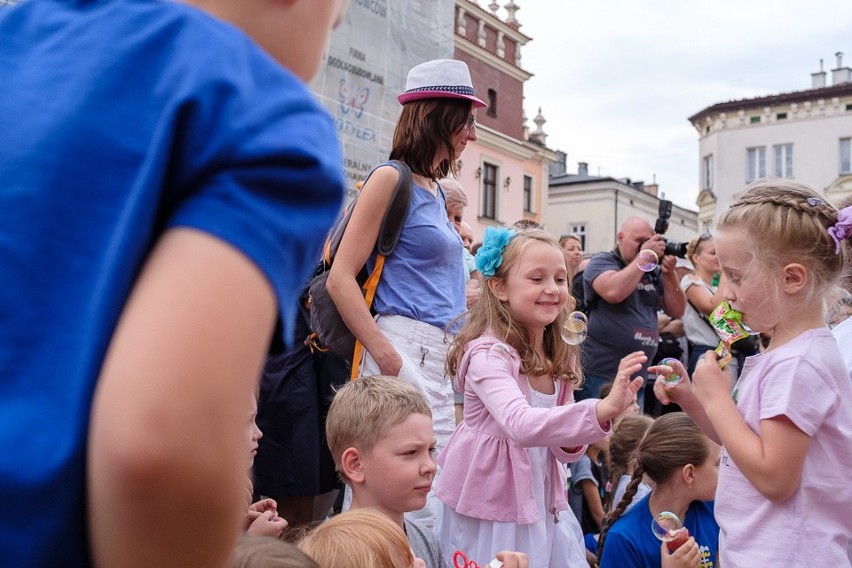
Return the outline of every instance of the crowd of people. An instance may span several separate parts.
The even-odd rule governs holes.
[[[0,391],[0,564],[14,566],[200,566],[246,568],[642,567],[851,566],[852,498],[852,321],[849,315],[852,264],[852,201],[833,206],[811,187],[789,180],[761,180],[744,189],[709,232],[695,237],[680,260],[644,218],[625,218],[612,249],[583,258],[582,243],[573,234],[557,238],[533,221],[488,227],[479,243],[464,219],[465,190],[455,179],[459,156],[477,136],[477,111],[483,108],[465,62],[442,58],[409,69],[388,159],[411,170],[411,197],[395,249],[387,256],[376,254],[379,224],[392,202],[402,171],[391,163],[378,164],[362,187],[327,277],[327,290],[359,346],[347,362],[302,339],[312,331],[306,287],[344,195],[342,160],[332,121],[307,89],[347,0],[71,2],[36,0],[1,10],[0,125],[6,153],[0,163],[0,259],[6,284],[0,297],[0,362],[7,373]],[[724,301],[747,323],[750,340],[724,345],[732,361],[724,367],[712,313]],[[371,307],[365,304],[358,274],[382,266]],[[568,338],[565,324],[580,311],[589,325]]]

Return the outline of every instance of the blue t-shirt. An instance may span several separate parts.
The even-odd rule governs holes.
[[[629,509],[611,526],[606,535],[600,568],[657,568],[661,567],[660,550],[661,544],[652,531],[651,524],[653,518],[649,508],[649,494]],[[717,556],[718,550],[719,528],[714,518],[714,502],[693,501],[688,508],[683,523],[699,546],[701,557],[700,568],[714,568],[718,566]]]
[[[644,274],[633,292],[619,304],[609,304],[593,290],[593,281],[605,271],[621,271],[625,266],[624,262],[610,250],[594,255],[583,273],[584,295],[589,318],[587,339],[582,343],[583,369],[589,374],[605,377],[615,377],[620,359],[633,351],[642,350],[649,357],[640,373],[643,378],[656,353],[659,340],[657,313],[661,305],[663,287],[658,268]]]
[[[413,183],[411,201],[396,249],[386,259],[373,304],[376,313],[386,315],[399,315],[442,328],[465,311],[465,285],[462,241],[447,217],[445,199],[441,193],[433,194],[424,188]],[[375,251],[367,262],[368,270],[372,271],[375,261]]]
[[[292,323],[298,294],[317,258],[325,234],[338,211],[343,195],[342,159],[332,122],[300,80],[279,66],[240,31],[184,4],[170,1],[36,1],[0,9],[0,275],[0,418],[0,563],[4,566],[88,566],[85,507],[85,443],[93,391],[113,330],[137,275],[153,245],[166,228],[181,226],[202,230],[229,243],[258,265],[276,292],[285,323]],[[116,511],[116,523],[133,516],[133,511]]]

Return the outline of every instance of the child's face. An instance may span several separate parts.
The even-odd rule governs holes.
[[[708,457],[703,464],[695,468],[695,483],[696,497],[705,501],[709,501],[715,498],[720,461],[720,447],[708,440],[707,442],[710,448]]]
[[[716,253],[723,272],[726,278],[724,297],[730,304],[733,309],[742,313],[744,321],[754,330],[760,332],[769,331],[777,325],[779,318],[777,307],[777,298],[778,288],[777,283],[767,276],[752,254],[744,244],[751,242],[752,238],[746,231],[733,229],[720,232],[716,238]]]
[[[432,456],[436,444],[431,417],[423,414],[411,414],[376,443],[372,450],[361,454],[360,459],[364,481],[353,488],[359,502],[367,506],[373,506],[394,516],[407,512],[422,509],[425,505],[436,470],[436,465]]]
[[[259,440],[262,436],[262,433],[256,423],[257,409],[257,402],[253,394],[251,400],[250,410],[246,426],[247,426],[247,433],[249,453],[249,467],[253,466],[254,457],[256,456],[259,444],[258,445]]]
[[[515,320],[530,332],[543,331],[544,327],[554,322],[565,306],[569,296],[566,263],[564,253],[557,247],[543,241],[530,241],[526,245],[503,281],[494,279],[494,292],[498,299],[506,303]]]

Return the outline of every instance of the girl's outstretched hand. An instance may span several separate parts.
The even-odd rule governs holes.
[[[633,379],[630,378],[641,369],[643,364],[647,361],[647,356],[641,351],[636,351],[622,358],[619,364],[618,371],[612,385],[609,395],[598,403],[597,408],[598,421],[602,426],[625,411],[633,405],[639,391],[645,381],[641,377]]]
[[[665,542],[661,542],[661,568],[698,568],[701,563],[701,556],[699,548],[694,538],[690,535],[689,539],[672,553],[670,553]]]
[[[663,379],[659,378],[654,382],[654,393],[659,402],[665,406],[673,402],[679,404],[688,396],[693,395],[689,376],[683,364],[679,360],[669,361],[666,365],[659,364],[648,368],[648,373],[653,373],[659,376],[668,376],[674,374],[681,376],[683,380],[675,386],[666,383]]]
[[[717,362],[716,354],[712,351],[708,351],[703,358],[699,359],[693,376],[693,387],[696,394],[703,404],[711,403],[715,399],[719,397],[729,399],[731,395],[731,375],[726,371],[720,368]]]

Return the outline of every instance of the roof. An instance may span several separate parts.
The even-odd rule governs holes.
[[[843,96],[852,95],[852,83],[843,83],[826,87],[808,89],[804,90],[752,98],[734,100],[715,104],[704,109],[688,118],[691,123],[695,123],[703,119],[707,116],[722,112],[744,110],[749,108],[762,107],[774,105],[795,103]]]

